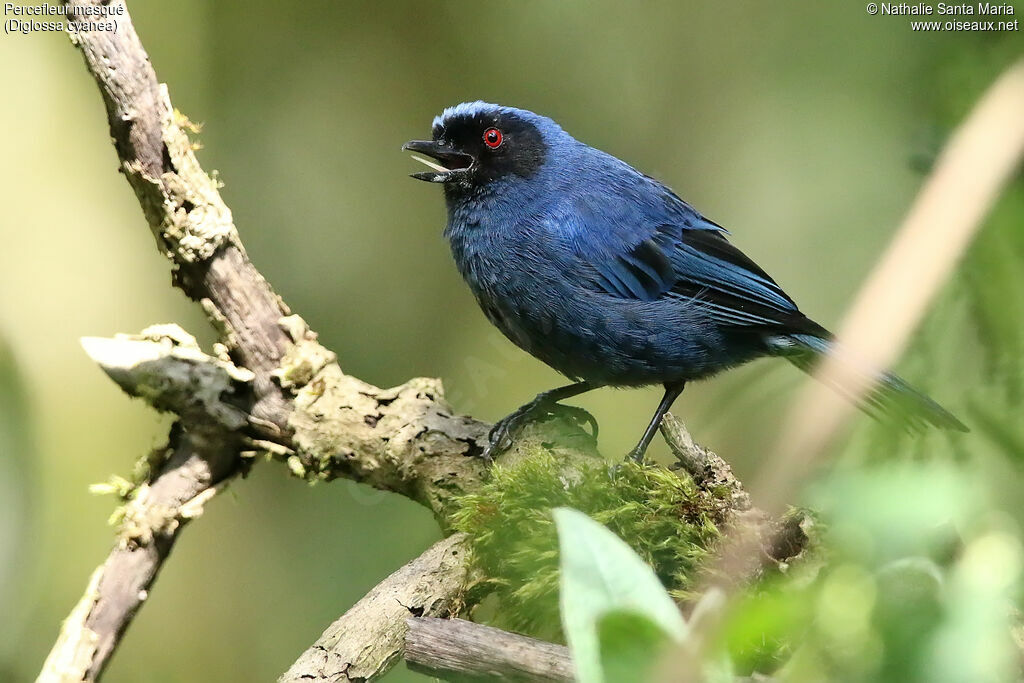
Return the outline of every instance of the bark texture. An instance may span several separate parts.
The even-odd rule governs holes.
[[[568,649],[564,646],[542,641],[459,619],[421,618],[409,618],[405,646],[405,656],[409,668],[433,677],[453,681],[507,681],[549,683],[568,683],[574,680],[572,662]]]
[[[458,613],[467,574],[467,565],[465,537],[459,533],[437,543],[420,556],[391,575],[327,628],[321,636],[279,679],[279,683],[358,681],[374,680],[393,666],[402,655],[409,617],[442,617]]]

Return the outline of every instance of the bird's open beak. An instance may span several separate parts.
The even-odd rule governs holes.
[[[428,172],[424,172],[409,174],[414,178],[426,181],[444,183],[463,177],[468,174],[472,167],[474,160],[471,155],[456,151],[441,143],[434,141],[422,141],[416,140],[405,143],[402,147],[403,151],[417,152],[437,160],[439,164],[414,154],[413,158],[435,170]]]

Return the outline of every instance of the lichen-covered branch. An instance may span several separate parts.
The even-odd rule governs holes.
[[[87,339],[82,342],[90,356],[127,392],[143,398],[161,410],[172,410],[182,416],[172,429],[167,445],[146,456],[139,465],[135,481],[119,480],[106,487],[121,496],[124,504],[117,510],[118,531],[116,543],[106,562],[94,572],[83,597],[63,625],[59,638],[42,669],[38,681],[89,681],[98,678],[135,614],[145,601],[160,568],[185,523],[201,514],[205,503],[226,486],[234,472],[242,437],[237,429],[246,423],[244,413],[229,401],[244,391],[253,376],[228,362],[202,354],[191,337],[175,326],[162,326],[134,336],[121,335],[113,339]]]
[[[236,367],[228,360],[211,357],[201,351],[195,339],[176,325],[159,325],[148,328],[138,335],[120,334],[111,339],[88,337],[80,340],[87,353],[127,394],[142,398],[158,410],[175,413],[190,423],[210,423],[235,432],[247,424],[247,415],[239,406],[239,402],[229,403],[226,398],[243,394],[255,377],[249,370]]]
[[[289,444],[295,453],[287,460],[296,474],[311,480],[344,477],[408,496],[432,510],[443,528],[449,528],[453,500],[459,495],[478,488],[486,472],[486,463],[477,456],[486,442],[488,425],[472,418],[455,414],[444,398],[440,380],[418,377],[392,389],[381,389],[342,372],[331,353],[319,345],[300,319],[293,315],[285,321],[294,345],[275,374],[283,386],[294,395],[294,409],[287,422],[292,435]],[[593,438],[570,419],[556,416],[528,427],[503,459],[535,449],[539,444],[557,442],[556,453],[567,458],[596,456]]]
[[[567,647],[463,620],[421,617],[407,619],[408,629],[405,642],[405,658],[410,669],[441,679],[457,681],[516,681],[546,683],[567,683],[574,680],[572,661]]]
[[[233,359],[252,376],[235,406],[223,406],[222,418],[243,416],[248,425],[274,435],[287,433],[287,396],[270,377],[288,346],[287,335],[276,323],[287,310],[245,256],[228,210],[219,196],[216,182],[201,170],[183,128],[188,122],[173,110],[165,87],[160,85],[125,8],[116,32],[86,31],[71,33],[101,91],[121,169],[135,192],[162,251],[172,261],[177,284],[216,320]],[[105,563],[93,574],[85,594],[64,626],[39,678],[46,681],[95,680],[100,676],[123,633],[143,603],[184,522],[242,466],[239,455],[244,435],[210,416],[201,403],[181,406],[185,415],[172,431],[160,463],[130,490],[118,542]],[[159,396],[140,394],[161,408],[174,408],[181,397],[157,392]],[[108,4],[107,0],[67,0],[67,7]],[[169,365],[151,376],[176,376]],[[111,351],[109,343],[106,349],[93,348],[99,356]]]
[[[128,499],[121,511],[116,544],[105,562],[93,574],[83,596],[63,625],[57,642],[49,655],[37,680],[41,682],[92,681],[99,677],[137,611],[145,602],[162,564],[185,524],[202,513],[204,503],[225,485],[234,471],[229,465],[237,452],[237,444],[221,430],[186,429],[177,423],[166,446],[154,454],[163,462],[150,479],[126,492]]]
[[[281,416],[280,406],[287,399],[269,377],[289,347],[288,337],[276,322],[289,312],[249,260],[241,244],[230,211],[220,197],[217,182],[201,170],[186,131],[191,124],[173,109],[165,86],[160,84],[125,8],[116,32],[84,31],[70,34],[98,85],[106,107],[110,130],[123,172],[135,192],[159,246],[175,267],[176,284],[189,296],[202,304],[225,332],[225,340],[235,361],[256,374],[254,416],[271,421]],[[67,0],[67,6],[108,5],[107,0]],[[112,0],[112,4],[124,5],[123,0]]]
[[[488,425],[450,410],[438,380],[415,378],[398,387],[382,389],[345,374],[301,318],[292,314],[249,260],[217,183],[199,166],[189,134],[195,128],[173,108],[166,87],[160,84],[125,9],[115,32],[85,31],[71,34],[101,92],[121,170],[134,191],[160,250],[170,260],[176,285],[201,305],[222,336],[214,357],[202,353],[185,332],[164,328],[147,330],[142,336],[85,341],[88,352],[127,392],[180,417],[165,447],[146,460],[134,480],[112,485],[125,499],[117,544],[67,622],[41,676],[41,680],[86,681],[98,679],[125,629],[142,603],[185,522],[250,461],[244,455],[264,451],[287,463],[291,472],[310,481],[344,477],[402,494],[427,506],[449,532],[457,497],[479,489],[487,474],[485,464],[477,457],[484,444]],[[508,457],[544,449],[567,464],[595,456],[593,438],[569,419],[554,417],[527,429]],[[382,672],[393,662],[402,640],[390,625],[364,634],[398,644],[374,665]],[[450,586],[445,582],[437,594],[427,585],[418,597],[442,606]],[[123,0],[65,0],[68,6],[124,4]],[[334,644],[355,650],[358,642],[346,636]],[[359,657],[343,653],[340,658],[350,663]],[[724,505],[740,506],[742,495]],[[454,578],[463,570],[450,566]],[[361,648],[377,647],[366,640]]]
[[[733,509],[739,511],[747,510],[751,507],[750,497],[739,480],[734,475],[730,465],[715,453],[695,442],[681,421],[671,413],[667,413],[661,423],[660,430],[678,463],[694,480],[698,485],[705,488],[716,487],[724,487],[729,491]]]
[[[459,612],[467,574],[467,551],[465,535],[455,534],[437,543],[420,556],[388,577],[326,629],[322,636],[306,650],[280,679],[279,683],[359,681],[365,683],[375,680],[393,666],[402,655],[409,616],[442,617]]]

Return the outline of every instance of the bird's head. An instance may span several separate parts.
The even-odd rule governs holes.
[[[529,178],[535,174],[544,163],[548,150],[544,133],[558,128],[554,122],[527,111],[480,102],[472,102],[450,107],[434,119],[432,129],[432,140],[414,140],[403,145],[402,149],[430,157],[433,161],[414,155],[416,159],[433,170],[411,174],[413,178],[445,184],[446,188],[455,191],[485,186],[498,180],[513,177]]]

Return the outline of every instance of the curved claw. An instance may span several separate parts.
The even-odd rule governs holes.
[[[549,409],[550,414],[560,414],[564,417],[571,419],[578,426],[588,425],[590,428],[590,435],[592,439],[596,440],[599,433],[599,426],[595,417],[588,411],[580,407],[558,404],[556,404]]]
[[[488,434],[489,442],[479,456],[490,462],[495,457],[511,447],[515,439],[527,424],[546,415],[558,416],[569,419],[579,425],[589,425],[591,438],[596,440],[599,432],[599,426],[593,415],[582,408],[555,403],[542,403],[526,406],[503,418],[494,424]]]
[[[508,449],[512,444],[515,437],[523,428],[529,420],[530,411],[517,411],[512,414],[503,418],[494,424],[488,434],[489,442],[479,456],[491,462],[494,457]]]
[[[631,460],[637,463],[642,464],[644,460],[646,448],[642,449],[638,446],[630,450],[627,454],[624,459],[627,462]]]

